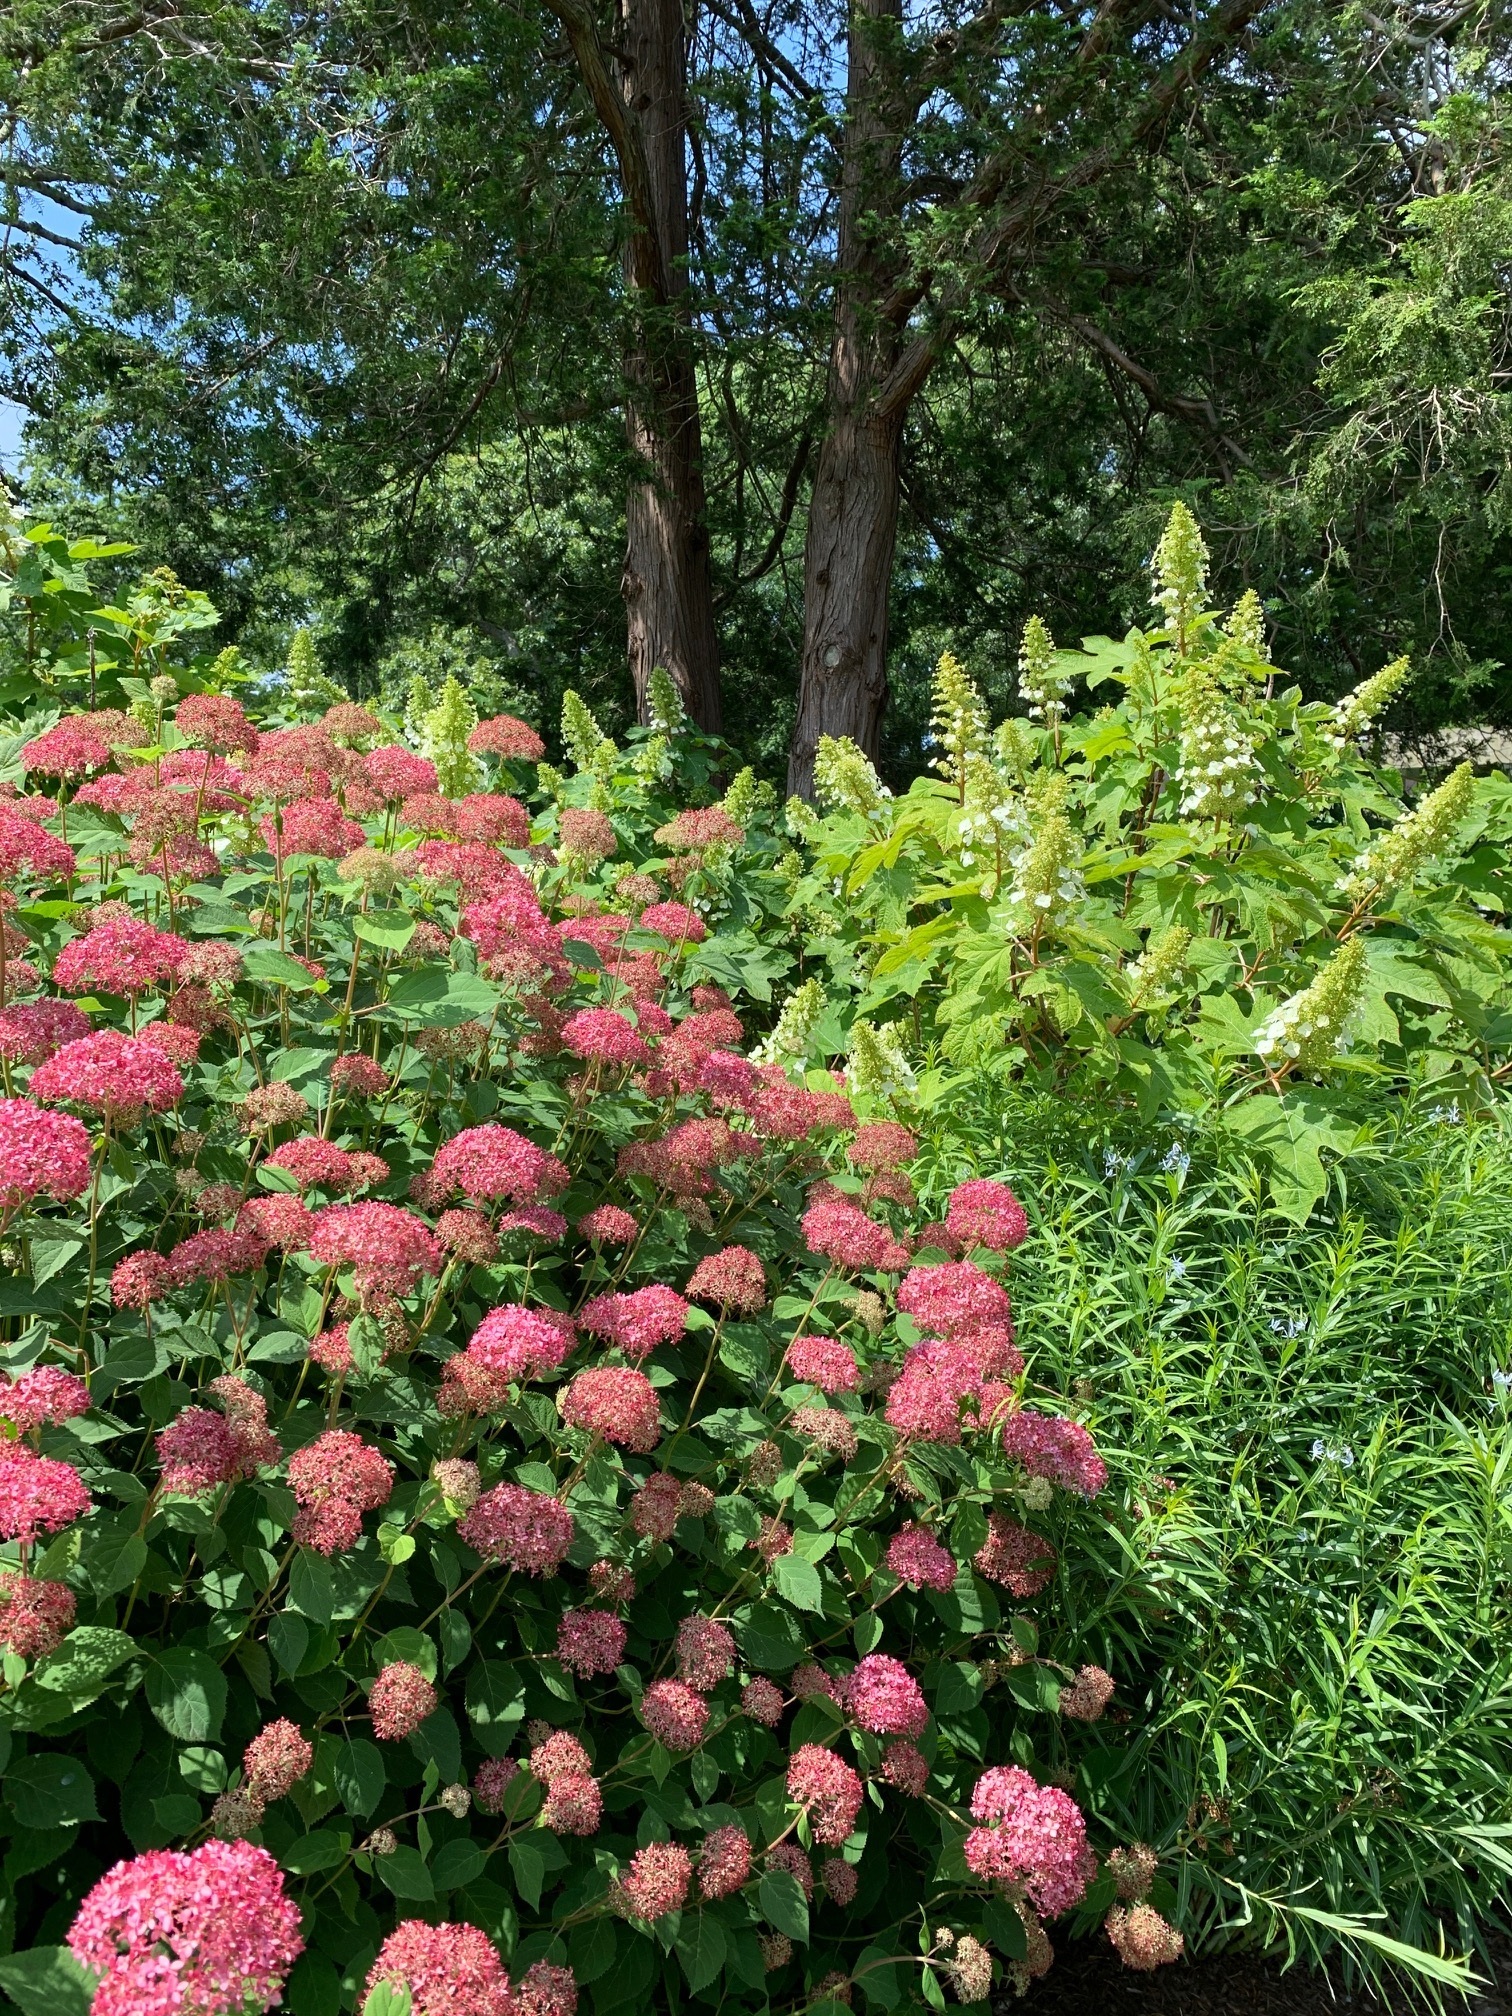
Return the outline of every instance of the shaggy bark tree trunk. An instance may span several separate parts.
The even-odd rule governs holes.
[[[712,732],[721,728],[721,709],[696,374],[686,307],[688,232],[686,124],[686,34],[681,0],[621,0],[620,87],[640,138],[645,165],[649,214],[626,248],[626,276],[638,299],[635,334],[627,358],[627,441],[636,464],[627,498],[627,539],[622,588],[627,613],[629,664],[642,721],[651,671],[660,664],[672,676],[695,723]]]
[[[627,223],[624,267],[632,299],[633,329],[626,356],[628,445],[635,464],[627,500],[627,539],[622,588],[627,614],[628,656],[640,717],[646,719],[649,676],[658,664],[672,676],[695,723],[717,733],[722,723],[695,359],[687,303],[688,208],[686,110],[687,45],[681,0],[618,0],[614,54],[600,37],[588,0],[546,0],[566,33],[583,80],[616,157]]]
[[[826,432],[818,461],[805,543],[804,632],[797,717],[790,753],[789,790],[812,797],[815,754],[821,735],[846,736],[875,757],[887,691],[888,604],[898,518],[900,445],[909,396],[877,398],[898,359],[901,320],[888,309],[903,266],[903,252],[888,228],[902,213],[901,154],[905,124],[892,87],[892,58],[902,26],[902,0],[856,0],[850,19],[847,59],[847,107],[838,222],[837,288],[829,373]]]

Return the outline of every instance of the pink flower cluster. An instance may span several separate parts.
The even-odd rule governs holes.
[[[331,1429],[294,1454],[288,1465],[289,1483],[299,1508],[294,1525],[294,1540],[327,1555],[349,1550],[360,1539],[362,1514],[386,1504],[393,1490],[394,1467],[375,1449],[350,1430]]]
[[[680,1910],[687,1898],[692,1876],[692,1863],[688,1851],[679,1844],[652,1842],[638,1850],[618,1884],[616,1901],[626,1914],[650,1922]]]
[[[957,1247],[969,1251],[978,1245],[1003,1253],[1021,1246],[1028,1233],[1028,1217],[1022,1205],[1007,1186],[989,1179],[973,1179],[958,1186],[949,1196],[945,1225]]]
[[[655,1389],[646,1375],[625,1366],[591,1367],[579,1373],[558,1395],[557,1404],[561,1417],[569,1424],[640,1453],[650,1452],[660,1440],[659,1404]]]
[[[55,1650],[73,1626],[76,1613],[75,1592],[58,1582],[0,1571],[0,1648],[30,1662]]]
[[[603,1611],[570,1609],[563,1612],[558,1623],[557,1656],[563,1665],[583,1679],[613,1674],[624,1658],[627,1636],[626,1626],[616,1617]]]
[[[965,1261],[916,1268],[903,1280],[898,1293],[898,1309],[914,1317],[922,1330],[947,1338],[960,1331],[988,1325],[1007,1325],[1011,1319],[1011,1303],[1007,1290],[971,1262]]]
[[[444,1144],[435,1157],[431,1171],[438,1195],[445,1197],[456,1189],[475,1201],[537,1204],[565,1189],[569,1174],[560,1162],[511,1128],[492,1123],[461,1131]]]
[[[595,1297],[586,1304],[579,1319],[584,1331],[620,1348],[628,1355],[641,1360],[661,1344],[676,1341],[685,1331],[689,1309],[687,1301],[673,1289],[658,1284],[631,1292],[616,1292]]]
[[[93,2016],[232,2016],[272,2009],[303,1946],[298,1908],[285,1894],[282,1871],[267,1850],[244,1841],[210,1841],[188,1854],[157,1849],[115,1865],[85,1896],[68,1934],[68,1944],[79,1964],[101,1976],[91,2005]]]
[[[712,1303],[725,1312],[739,1316],[752,1316],[766,1306],[768,1294],[765,1272],[758,1256],[743,1246],[731,1245],[701,1259],[687,1283],[687,1294],[694,1299]]]
[[[680,1679],[661,1679],[653,1682],[646,1690],[641,1703],[641,1715],[647,1729],[667,1750],[680,1753],[690,1751],[701,1743],[708,1727],[709,1707],[702,1694]]]
[[[142,1039],[126,1037],[116,1030],[106,1030],[66,1043],[34,1070],[28,1089],[32,1098],[45,1104],[78,1104],[100,1114],[108,1122],[132,1126],[146,1113],[162,1113],[179,1101],[185,1088],[179,1070],[160,1046]]]
[[[0,1539],[19,1541],[29,1547],[41,1532],[53,1533],[89,1514],[94,1501],[76,1470],[66,1462],[34,1453],[29,1446],[0,1440]]]
[[[504,1967],[491,1941],[481,1930],[467,1923],[430,1924],[419,1920],[405,1920],[384,1941],[364,1983],[369,1992],[382,1984],[409,1989],[411,2016],[517,2016],[517,2006]]]
[[[803,1744],[790,1758],[786,1781],[789,1797],[806,1810],[814,1839],[824,1845],[839,1846],[852,1834],[864,1795],[862,1783],[856,1772],[835,1753],[815,1743]]]
[[[1002,1513],[994,1512],[988,1515],[989,1537],[974,1557],[976,1567],[985,1578],[1006,1587],[1016,1596],[1026,1598],[1040,1593],[1053,1579],[1058,1563],[1057,1551],[1051,1542],[1027,1530]]]
[[[381,1668],[369,1688],[369,1708],[375,1735],[385,1740],[402,1740],[415,1732],[438,1707],[439,1698],[433,1685],[419,1667],[408,1661],[394,1661]]]
[[[909,1253],[884,1226],[846,1198],[828,1191],[806,1210],[802,1222],[804,1237],[809,1250],[848,1271],[897,1272],[908,1265]]]
[[[23,1433],[81,1416],[90,1410],[89,1391],[83,1380],[59,1367],[42,1365],[33,1368],[0,1388],[0,1417],[10,1421]]]
[[[83,1124],[71,1116],[44,1111],[26,1099],[0,1098],[0,1210],[16,1209],[44,1196],[61,1203],[80,1197],[89,1186],[91,1174],[91,1143]]]
[[[877,1734],[916,1737],[928,1727],[929,1713],[921,1688],[902,1663],[889,1655],[876,1653],[865,1656],[841,1685],[840,1698],[847,1715],[860,1727]]]
[[[96,920],[84,934],[69,941],[58,954],[53,971],[54,984],[67,993],[95,992],[131,997],[174,980],[190,947],[181,937],[161,931],[133,915],[111,915]]]
[[[1055,1917],[1079,1903],[1096,1869],[1096,1860],[1088,1844],[1084,1817],[1074,1801],[1057,1787],[1040,1787],[1025,1769],[1012,1766],[991,1768],[978,1780],[971,1799],[971,1816],[979,1824],[966,1835],[965,1856],[968,1868],[983,1881],[1021,1885],[1034,1907],[1045,1916]]]
[[[576,1536],[572,1513],[556,1498],[506,1481],[481,1495],[458,1526],[458,1535],[488,1561],[537,1577],[554,1577]]]
[[[411,1292],[423,1276],[436,1276],[441,1271],[442,1253],[432,1231],[414,1214],[396,1205],[375,1201],[326,1207],[316,1215],[307,1246],[313,1257],[327,1265],[352,1267],[359,1287],[396,1296]]]
[[[1107,1469],[1086,1429],[1068,1418],[1021,1412],[1011,1415],[1002,1428],[1003,1449],[1010,1459],[1018,1461],[1030,1476],[1045,1479],[1087,1500],[1097,1496],[1107,1483]]]
[[[888,1570],[913,1589],[930,1588],[943,1592],[953,1589],[958,1573],[958,1565],[954,1557],[935,1536],[923,1528],[911,1524],[900,1530],[889,1543],[885,1558]]]

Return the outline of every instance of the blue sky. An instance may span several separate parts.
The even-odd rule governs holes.
[[[14,473],[19,460],[20,434],[25,415],[23,409],[8,400],[0,398],[0,471],[8,475]]]

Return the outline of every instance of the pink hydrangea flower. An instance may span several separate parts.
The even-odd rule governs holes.
[[[902,1372],[889,1391],[885,1417],[889,1424],[915,1440],[955,1445],[961,1441],[963,1415],[968,1410],[977,1411],[983,1402],[984,1384],[976,1354],[952,1341],[929,1338],[908,1351]]]
[[[72,848],[17,811],[0,805],[0,881],[43,885],[71,878],[78,865]]]
[[[688,1852],[681,1844],[652,1842],[638,1850],[618,1886],[618,1901],[630,1914],[647,1921],[653,1921],[681,1909],[687,1897],[692,1877],[692,1863]]]
[[[647,1729],[668,1751],[685,1752],[696,1748],[703,1739],[709,1721],[709,1707],[703,1696],[682,1680],[664,1679],[653,1682],[646,1690],[641,1703],[641,1715]]]
[[[1017,1460],[1031,1476],[1043,1478],[1085,1499],[1093,1498],[1107,1485],[1107,1469],[1086,1429],[1068,1418],[1021,1412],[1011,1415],[1002,1428],[1003,1447],[1010,1460]]]
[[[812,1863],[804,1851],[796,1842],[780,1842],[768,1851],[766,1859],[769,1869],[783,1870],[792,1875],[799,1884],[806,1899],[812,1902],[815,1887]]]
[[[45,1196],[62,1203],[78,1197],[89,1187],[91,1172],[91,1144],[87,1129],[74,1117],[45,1111],[26,1099],[0,1099],[0,1210],[11,1210]]]
[[[480,1812],[488,1816],[495,1816],[502,1812],[510,1783],[518,1774],[520,1766],[513,1758],[485,1758],[474,1776],[473,1789],[474,1800]]]
[[[1136,1971],[1152,1971],[1159,1966],[1172,1963],[1181,1957],[1184,1947],[1183,1935],[1148,1904],[1140,1902],[1128,1907],[1114,1906],[1104,1923],[1108,1937],[1125,1966]]]
[[[369,1688],[369,1707],[375,1734],[386,1740],[400,1740],[412,1734],[437,1709],[438,1697],[435,1688],[418,1666],[406,1661],[396,1661],[382,1667]]]
[[[855,1356],[849,1346],[830,1336],[810,1335],[795,1339],[789,1347],[787,1355],[787,1369],[796,1380],[816,1386],[829,1395],[854,1391],[859,1383],[859,1370]]]
[[[607,1245],[626,1245],[635,1239],[639,1230],[637,1220],[627,1211],[614,1205],[603,1205],[591,1210],[579,1220],[576,1229],[582,1237],[596,1244]]]
[[[72,716],[61,720],[41,735],[23,744],[19,758],[25,770],[49,777],[72,779],[106,767],[114,758],[109,744],[93,730],[86,717]]]
[[[158,1849],[116,1864],[85,1896],[66,1939],[78,1963],[100,1977],[91,2006],[93,2016],[171,2016],[180,2011],[202,2016],[235,2016],[272,2009],[303,1946],[298,1909],[285,1893],[283,1873],[269,1852],[248,1842],[211,1840],[189,1854]]]
[[[153,987],[165,985],[178,975],[189,948],[183,938],[163,932],[136,917],[110,915],[94,923],[84,934],[69,941],[58,954],[53,973],[55,984],[64,992],[79,993],[93,991],[132,998]]]
[[[1029,1597],[1040,1593],[1054,1577],[1058,1561],[1057,1551],[1051,1542],[1027,1530],[1002,1513],[988,1514],[989,1538],[974,1556],[978,1571],[988,1579],[1008,1588],[1015,1596]]]
[[[13,1063],[35,1065],[44,1061],[66,1043],[81,1040],[90,1034],[88,1017],[70,1001],[45,999],[40,1001],[15,1003],[0,1013],[0,1056]],[[13,960],[8,967],[8,979],[12,987],[16,986],[15,964]]]
[[[106,1120],[133,1125],[145,1112],[163,1112],[179,1101],[184,1089],[180,1071],[159,1046],[126,1036],[115,1030],[105,1030],[64,1045],[34,1070],[28,1089],[31,1097],[44,1104],[74,1103],[100,1113]]]
[[[374,1060],[361,1052],[347,1052],[336,1058],[331,1065],[330,1082],[334,1092],[351,1099],[379,1097],[389,1089],[390,1081],[389,1073]]]
[[[557,1655],[562,1664],[583,1678],[612,1674],[624,1658],[627,1636],[626,1627],[618,1618],[606,1612],[572,1609],[563,1612],[558,1622]]]
[[[360,1535],[362,1513],[380,1508],[391,1496],[395,1473],[390,1462],[350,1430],[328,1430],[291,1457],[288,1468],[290,1486],[300,1509],[294,1525],[294,1540],[328,1555],[352,1547]]]
[[[175,715],[175,725],[183,742],[193,747],[224,754],[236,751],[252,753],[258,748],[260,738],[241,704],[231,696],[191,692],[179,702]]]
[[[282,1144],[268,1156],[266,1166],[284,1171],[303,1189],[315,1187],[338,1193],[354,1188],[353,1157],[337,1145],[319,1136],[306,1135]]]
[[[665,1473],[653,1473],[637,1488],[631,1507],[632,1526],[640,1536],[664,1543],[672,1537],[681,1511],[682,1488],[678,1480]]]
[[[291,1719],[279,1718],[265,1726],[247,1745],[243,1760],[244,1785],[253,1796],[266,1802],[285,1796],[309,1771],[313,1762],[314,1748]]]
[[[915,1745],[907,1741],[898,1741],[888,1745],[883,1754],[882,1773],[887,1782],[911,1797],[923,1797],[930,1776],[928,1763]]]
[[[369,1992],[381,1985],[408,1988],[413,2016],[517,2016],[516,2005],[502,1961],[488,1936],[470,1923],[431,1924],[420,1920],[405,1920],[384,1941],[364,1983]]]
[[[1084,1817],[1074,1801],[1057,1787],[1042,1787],[1022,1768],[1011,1766],[990,1768],[978,1781],[971,1799],[971,1817],[979,1824],[966,1836],[965,1859],[973,1874],[985,1881],[1021,1884],[1037,1911],[1053,1918],[1080,1902],[1096,1864],[1088,1845]]]
[[[145,1250],[126,1257],[117,1264],[111,1275],[111,1299],[117,1308],[133,1308],[145,1312],[153,1302],[161,1299],[176,1284],[166,1256]]]
[[[628,1019],[610,1008],[591,1008],[580,1011],[569,1018],[561,1032],[561,1040],[565,1048],[582,1059],[625,1068],[642,1065],[650,1060],[645,1041]]]
[[[305,856],[338,860],[364,844],[366,837],[361,827],[344,813],[334,798],[303,798],[285,805],[280,813],[267,815],[260,822],[260,831],[267,851],[282,858]]]
[[[457,1188],[476,1201],[505,1201],[519,1205],[537,1204],[565,1189],[569,1175],[560,1162],[513,1129],[492,1123],[459,1132],[438,1150],[432,1167],[439,1192],[444,1195]]]
[[[852,1834],[864,1795],[862,1783],[855,1771],[834,1752],[813,1743],[801,1745],[790,1760],[787,1776],[788,1797],[806,1809],[814,1839],[824,1845],[839,1846]]]
[[[442,1212],[436,1222],[435,1235],[443,1250],[474,1265],[486,1265],[496,1258],[498,1253],[498,1239],[485,1218],[475,1210],[453,1209]]]
[[[1022,1205],[1007,1186],[989,1179],[973,1179],[958,1186],[951,1194],[947,1205],[946,1226],[955,1241],[967,1251],[979,1245],[1003,1253],[1017,1248],[1028,1235],[1028,1219]]]
[[[503,714],[479,722],[469,736],[467,746],[472,753],[493,755],[503,760],[541,761],[545,754],[545,746],[540,736],[524,722],[511,715]]]
[[[725,1624],[700,1616],[691,1616],[682,1620],[677,1629],[674,1648],[680,1678],[696,1689],[707,1692],[734,1670],[736,1648],[733,1635]]]
[[[591,1367],[577,1374],[567,1387],[559,1391],[557,1404],[564,1421],[643,1454],[655,1447],[660,1438],[659,1405],[654,1387],[644,1374],[627,1367]]]
[[[533,1746],[529,1761],[531,1773],[543,1784],[549,1785],[559,1776],[592,1776],[592,1759],[577,1737],[564,1730],[554,1730],[544,1735]]]
[[[1097,1665],[1083,1665],[1078,1670],[1074,1681],[1061,1689],[1058,1706],[1061,1715],[1075,1721],[1094,1722],[1100,1719],[1115,1690],[1114,1680],[1106,1670]]]
[[[917,1138],[905,1127],[893,1121],[872,1121],[860,1127],[847,1151],[848,1159],[854,1167],[866,1171],[898,1170],[915,1160],[918,1152]]]
[[[785,1698],[780,1688],[764,1677],[756,1677],[743,1687],[740,1699],[742,1712],[751,1719],[768,1728],[775,1727],[780,1720],[785,1707]]]
[[[434,763],[398,744],[386,744],[367,752],[363,759],[363,771],[368,783],[386,802],[396,802],[415,793],[435,791],[438,779]]]
[[[57,1648],[74,1625],[77,1602],[73,1591],[60,1582],[0,1572],[0,1648],[28,1661],[43,1657]]]
[[[584,1307],[579,1320],[585,1331],[621,1348],[629,1356],[642,1359],[662,1343],[674,1341],[685,1333],[689,1303],[671,1287],[652,1285],[630,1293],[618,1292],[597,1296]]]
[[[947,1337],[963,1329],[1010,1322],[1011,1304],[1007,1290],[971,1262],[963,1261],[916,1268],[901,1283],[898,1295],[898,1308],[913,1316],[923,1330]]]
[[[514,1987],[518,2016],[576,2016],[578,1997],[576,1979],[571,1968],[553,1965],[544,1961],[536,1961],[528,1967]]]
[[[156,1437],[156,1449],[162,1468],[161,1488],[168,1493],[194,1496],[234,1480],[243,1473],[243,1454],[240,1442],[223,1416],[209,1409],[190,1406]]]
[[[10,1421],[23,1433],[80,1416],[88,1412],[91,1404],[88,1389],[83,1380],[59,1367],[38,1365],[0,1389],[0,1417]]]
[[[0,1539],[17,1540],[29,1546],[40,1532],[54,1532],[89,1514],[94,1501],[74,1468],[66,1462],[38,1455],[25,1445],[0,1441]]]
[[[299,1250],[307,1245],[315,1224],[314,1216],[297,1196],[289,1192],[250,1197],[241,1205],[236,1217],[236,1230],[254,1232],[268,1246],[285,1252]]]
[[[843,1196],[826,1193],[808,1207],[801,1223],[808,1250],[849,1271],[880,1271],[895,1272],[908,1264],[908,1254],[889,1230]]]
[[[486,1315],[467,1347],[467,1356],[486,1369],[516,1383],[537,1378],[563,1364],[577,1340],[571,1319],[558,1311],[512,1304],[495,1309]]]
[[[542,1824],[555,1833],[586,1838],[597,1832],[602,1816],[602,1794],[598,1781],[588,1774],[560,1773],[552,1776],[541,1814]]]
[[[707,1836],[699,1861],[698,1879],[701,1894],[711,1902],[730,1895],[742,1887],[749,1877],[752,1866],[751,1845],[743,1827],[735,1823],[713,1829]]]
[[[419,1218],[401,1207],[375,1200],[360,1203],[328,1206],[316,1214],[309,1240],[311,1256],[328,1265],[352,1265],[360,1286],[397,1295],[409,1294],[422,1276],[438,1276],[443,1257],[434,1236]]]
[[[841,1702],[850,1718],[862,1728],[877,1734],[914,1737],[924,1733],[930,1715],[921,1688],[905,1666],[890,1655],[875,1653],[863,1657],[841,1686]]]
[[[827,1893],[839,1907],[844,1908],[853,1901],[859,1886],[859,1873],[854,1865],[838,1857],[826,1858],[822,1866],[821,1875]]]
[[[701,1260],[695,1268],[686,1288],[691,1298],[713,1303],[723,1311],[740,1316],[751,1316],[766,1306],[768,1293],[764,1269],[756,1254],[739,1245],[731,1245]]]
[[[669,901],[650,905],[642,912],[638,921],[642,929],[655,933],[674,945],[699,944],[707,937],[707,927],[694,911],[684,904]]]
[[[889,1543],[885,1559],[887,1568],[902,1581],[916,1589],[927,1587],[945,1592],[953,1588],[958,1574],[958,1565],[953,1555],[935,1536],[922,1527],[910,1524],[897,1533]]]
[[[555,1576],[573,1541],[575,1526],[571,1512],[554,1497],[511,1483],[500,1483],[480,1497],[457,1528],[460,1537],[490,1561],[539,1577]]]
[[[255,1271],[265,1260],[267,1249],[266,1241],[255,1231],[215,1228],[189,1235],[170,1250],[165,1262],[169,1282],[175,1286],[189,1286],[203,1282],[222,1282],[241,1274]]]

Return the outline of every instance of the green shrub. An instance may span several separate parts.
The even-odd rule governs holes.
[[[1064,1662],[1097,1660],[1118,1674],[1122,1740],[1081,1761],[1078,1793],[1111,1827],[1159,1847],[1181,1898],[1180,1920],[1200,1945],[1256,1939],[1322,1958],[1338,1945],[1369,1970],[1400,1964],[1391,1939],[1427,1950],[1480,1948],[1503,1917],[1512,1857],[1512,1640],[1509,1636],[1508,1476],[1512,1474],[1512,1117],[1503,1106],[1479,1124],[1382,1104],[1373,1138],[1348,1159],[1349,1193],[1300,1229],[1265,1204],[1262,1181],[1222,1134],[1095,1133],[1057,1101],[980,1084],[936,1115],[925,1159],[942,1187],[979,1168],[1003,1173],[1031,1199],[1035,1228],[1016,1269],[1017,1309],[1044,1345],[1035,1368],[1056,1390],[1084,1395],[1085,1419],[1111,1450],[1125,1514],[1115,1531],[1080,1537],[1067,1558],[1050,1646]]]
[[[1204,605],[1205,553],[1194,521],[1178,506],[1153,564],[1161,627],[1058,652],[1038,621],[1026,630],[1019,689],[1032,719],[1008,719],[994,732],[968,674],[947,652],[937,670],[932,776],[892,799],[854,746],[826,742],[815,773],[822,817],[795,802],[788,817],[800,844],[778,863],[795,942],[826,964],[837,1011],[823,1037],[847,1045],[862,1083],[900,1082],[918,1073],[926,1101],[957,1070],[983,1070],[1141,1116],[1210,1113],[1266,1167],[1276,1203],[1303,1219],[1326,1188],[1322,1155],[1347,1151],[1381,1086],[1434,1082],[1442,1098],[1480,1106],[1512,1065],[1512,1012],[1505,917],[1512,789],[1502,776],[1476,780],[1465,764],[1412,807],[1361,746],[1406,666],[1388,666],[1336,707],[1307,702],[1266,657],[1260,608],[1249,595],[1224,619]],[[1078,689],[1097,711],[1071,712]]]

